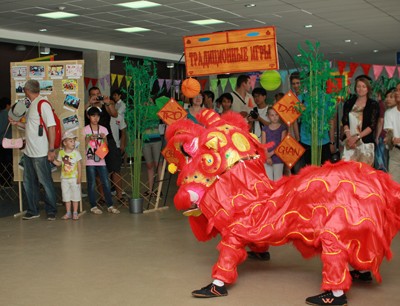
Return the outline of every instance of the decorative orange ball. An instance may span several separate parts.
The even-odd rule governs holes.
[[[199,94],[200,92],[201,86],[199,82],[195,79],[191,78],[188,78],[182,82],[182,86],[181,87],[183,95],[188,98],[193,98]]]

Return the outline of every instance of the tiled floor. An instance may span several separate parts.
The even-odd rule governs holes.
[[[198,299],[191,297],[191,291],[206,285],[210,282],[211,268],[218,255],[215,248],[218,238],[203,244],[196,241],[184,216],[172,206],[166,210],[142,214],[131,214],[124,207],[120,215],[105,214],[101,215],[84,214],[79,221],[45,221],[44,214],[40,219],[24,221],[19,218],[8,217],[0,219],[0,305],[14,306],[117,305],[141,305],[186,306],[209,305],[252,306],[263,305],[284,306],[305,305],[305,297],[319,293],[321,275],[319,258],[305,261],[291,245],[271,249],[271,262],[248,260],[240,266],[237,284],[230,286],[228,297],[209,299]],[[397,235],[393,244],[394,259],[389,263],[384,261],[382,268],[383,283],[379,285],[375,282],[368,285],[355,284],[348,294],[349,305],[400,305],[400,240]],[[61,207],[58,217],[62,216],[63,211]]]

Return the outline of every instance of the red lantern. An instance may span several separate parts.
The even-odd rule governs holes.
[[[193,98],[199,94],[201,86],[198,80],[192,78],[188,78],[182,82],[182,86],[181,87],[183,95],[188,98]]]

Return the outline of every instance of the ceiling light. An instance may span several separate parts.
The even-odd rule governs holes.
[[[47,29],[43,28],[38,30],[40,31],[38,32],[47,32]]]
[[[244,6],[247,8],[256,7],[256,4],[245,4]]]
[[[220,20],[214,19],[206,19],[202,20],[198,20],[190,21],[188,22],[194,24],[199,25],[207,25],[216,24],[225,23],[225,22]]]
[[[309,25],[304,25],[305,28],[311,28],[314,26],[311,24],[307,24]]]
[[[116,31],[127,32],[125,33],[141,32],[150,31],[150,29],[139,27],[130,27],[126,28],[121,28],[115,29]]]
[[[47,13],[37,14],[36,16],[48,18],[55,19],[60,19],[74,17],[78,16],[77,14],[69,13],[59,11],[61,12],[55,12]]]
[[[347,39],[343,41],[346,43],[350,43],[351,41],[351,39]]]
[[[372,51],[374,52],[375,53],[376,53],[380,51],[376,49]]]
[[[50,48],[48,47],[40,47],[40,54],[45,55],[51,54],[50,53]]]
[[[110,55],[110,61],[116,60],[115,59],[115,55]]]
[[[170,62],[167,62],[166,67],[170,69],[174,68],[174,63]]]
[[[16,51],[26,51],[26,46],[24,45],[17,45],[15,48]]]
[[[149,1],[134,1],[132,2],[120,3],[116,4],[116,5],[125,7],[135,9],[147,8],[152,7],[160,6],[161,4]]]
[[[297,54],[297,57],[301,57],[302,55],[301,54]]]

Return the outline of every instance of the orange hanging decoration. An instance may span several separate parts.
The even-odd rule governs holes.
[[[183,95],[188,98],[193,98],[199,94],[201,86],[198,80],[192,78],[188,78],[182,82],[182,86],[181,87]]]

